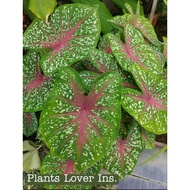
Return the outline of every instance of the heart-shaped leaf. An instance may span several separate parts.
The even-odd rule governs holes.
[[[125,43],[124,43],[113,35],[111,34],[109,35],[109,39],[112,51],[118,62],[124,70],[129,71],[130,71],[130,66],[135,63],[136,63],[142,67],[150,70],[154,73],[156,74],[160,74],[162,70],[157,57],[154,52],[154,50],[150,47],[152,46],[147,45],[142,38],[141,34],[130,24],[126,24],[125,28],[124,26],[124,31]]]
[[[133,170],[138,160],[140,154],[142,150],[142,144],[139,124],[136,121],[131,127],[128,134],[127,138],[123,140],[119,138],[118,137],[115,143],[108,152],[104,158],[105,162],[104,164],[106,168],[110,173],[120,176],[118,177],[122,179],[126,176],[124,175],[130,174]]]
[[[31,136],[33,134],[37,131],[38,125],[38,120],[35,114],[36,113],[32,113],[24,112],[23,115],[23,134],[27,137]]]
[[[54,175],[77,174],[94,175],[98,174],[98,173],[102,167],[103,164],[99,162],[98,162],[93,166],[92,167],[85,170],[80,173],[77,172],[74,162],[71,160],[62,160],[58,157],[56,157],[51,151],[45,158],[42,163],[42,165],[40,169],[40,173],[46,175]],[[69,185],[61,184],[57,185],[51,184],[50,185],[46,185],[46,188],[49,189],[90,189],[92,188],[92,185]]]
[[[136,15],[129,14],[125,14],[121,16],[116,16],[111,19],[110,18],[110,23],[111,22],[118,25],[123,27],[124,28],[126,24],[131,24],[142,33],[143,36],[147,39],[153,44],[156,46],[161,47],[162,47],[162,43],[158,40],[156,33],[153,26],[147,18],[143,15],[135,14]]]
[[[112,54],[108,54],[101,50],[95,49],[94,49],[89,52],[89,56],[90,60],[97,69],[102,73],[104,73],[110,71],[116,71],[121,75],[122,79],[122,86],[124,87],[128,87],[132,88],[137,89],[137,85],[135,83],[133,76],[128,72],[122,69],[120,65],[117,62],[115,58]]]
[[[29,143],[29,141],[24,141],[23,144],[23,151],[27,151],[28,152],[24,153],[23,158],[23,171],[28,172],[30,170],[39,169],[41,164],[41,162],[38,152],[38,148],[36,148]]]
[[[163,134],[167,132],[167,81],[163,79],[159,76],[158,75],[154,75],[153,73],[142,68],[136,64],[135,64],[131,66],[131,71],[135,79],[137,84],[141,90],[143,92],[140,92],[136,90],[127,88],[123,90],[122,100],[122,104],[125,110],[137,120],[141,126],[145,128],[146,130],[155,134]]]
[[[93,165],[104,156],[114,142],[119,131],[120,119],[121,78],[119,74],[114,72],[108,72],[98,77],[93,84],[92,89],[86,97],[85,92],[79,74],[71,68],[66,68],[59,72],[50,98],[41,114],[40,125],[44,140],[48,147],[58,156],[62,159],[71,159],[75,162],[77,170],[81,171]]]
[[[48,23],[48,17],[53,11],[57,4],[57,1],[55,0],[29,0],[29,8],[28,6],[29,10],[30,10],[39,18],[43,20],[44,22]]]
[[[48,96],[53,86],[54,82],[54,78],[52,77],[47,77],[43,74],[42,73],[39,65],[40,59],[40,55],[36,52],[28,52],[23,58],[23,104],[23,108],[24,112],[34,112],[42,110],[45,102],[46,102]]]
[[[49,25],[46,25],[43,21],[39,19],[35,19],[32,23],[27,29],[24,34],[23,40],[24,48],[29,49],[33,49],[37,50],[44,49],[49,49],[42,57],[41,63],[42,69],[46,76],[50,76],[64,66],[69,66],[76,61],[84,59],[87,55],[89,48],[94,48],[97,44],[100,32],[100,23],[97,11],[97,7],[91,7],[87,5],[79,4],[65,4],[55,9],[54,13],[50,15],[49,20]]]

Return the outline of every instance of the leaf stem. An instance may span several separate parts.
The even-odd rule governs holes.
[[[157,6],[158,0],[153,0],[153,4],[151,10],[151,12],[149,18],[150,22],[152,23],[155,12]]]

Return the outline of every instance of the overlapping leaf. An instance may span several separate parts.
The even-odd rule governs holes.
[[[93,83],[99,76],[100,75],[94,72],[88,71],[84,71],[80,73],[79,74],[82,80],[84,88],[85,89],[87,93],[91,90],[91,87]]]
[[[30,141],[27,140],[23,142],[23,151],[25,151],[23,157],[23,171],[28,172],[29,170],[33,170],[38,169],[40,168],[41,162],[38,151],[38,148],[37,148],[30,144]]]
[[[51,1],[45,0],[29,0],[29,8],[28,6],[29,10],[30,10],[39,18],[43,20],[44,22],[48,23],[48,17],[53,11],[57,4],[57,1],[55,0],[49,0]]]
[[[23,134],[27,137],[31,136],[33,134],[37,131],[38,125],[38,120],[35,114],[36,113],[32,113],[24,112],[23,115]]]
[[[155,139],[156,135],[147,131],[143,128],[141,128],[141,135],[142,139],[143,149],[146,149],[150,150],[155,148]]]
[[[150,46],[145,43],[140,34],[131,24],[126,24],[124,28],[124,32],[125,42],[124,44],[122,41],[111,34],[109,35],[109,39],[112,51],[118,62],[124,70],[129,71],[130,71],[130,66],[135,63],[136,63],[142,67],[150,70],[154,73],[156,74],[160,74],[162,70],[157,57],[154,52],[154,51]]]
[[[163,134],[167,132],[167,81],[163,79],[159,76],[152,73],[142,68],[136,64],[131,66],[131,71],[135,79],[137,84],[141,90],[143,92],[140,92],[136,90],[127,88],[123,90],[122,100],[122,104],[125,110],[137,120],[141,126],[145,128],[146,130],[155,134]]]
[[[43,107],[52,88],[54,83],[54,78],[52,77],[46,77],[42,72],[39,65],[40,59],[40,57],[38,53],[34,52],[28,52],[23,58],[23,108],[24,112],[35,112],[43,109]]]
[[[133,76],[128,72],[122,69],[118,63],[117,62],[115,58],[112,54],[108,54],[101,50],[95,49],[94,49],[90,51],[89,56],[90,60],[97,69],[102,73],[104,73],[110,71],[115,71],[119,73],[121,75],[122,79],[122,86],[124,87],[128,87],[132,88],[137,89],[137,85],[135,83]]]
[[[102,167],[103,164],[99,162],[98,162],[93,166],[92,167],[85,170],[80,173],[76,170],[74,162],[71,160],[63,160],[58,157],[56,157],[51,151],[45,158],[42,163],[42,165],[40,170],[41,174],[47,175],[54,175],[77,174],[94,175],[98,174],[98,173]],[[60,185],[53,184],[49,184],[51,185],[46,185],[46,188],[49,189],[77,189],[75,190],[80,189],[78,190],[85,189],[91,189],[92,187],[92,185],[72,185],[58,184]]]
[[[96,47],[98,41],[100,30],[100,23],[99,18],[97,12],[97,7],[91,7],[87,5],[79,4],[65,4],[55,9],[54,13],[50,15],[49,20],[49,25],[46,25],[43,21],[39,19],[35,19],[32,23],[27,29],[24,34],[23,40],[24,40],[23,44],[25,49],[33,49],[37,50],[44,49],[49,49],[42,57],[41,64],[43,72],[48,76],[50,76],[64,66],[69,66],[73,63],[78,60],[84,59],[86,57],[88,49]]]
[[[143,15],[141,15],[137,13],[138,14],[132,15],[134,14],[125,14],[121,16],[116,16],[114,17],[109,21],[123,27],[123,29],[125,25],[130,23],[131,24],[142,33],[143,36],[147,39],[153,44],[156,46],[160,47],[163,45],[159,41],[157,37],[156,33],[153,26],[147,18]]]
[[[93,165],[99,160],[100,160],[113,144],[119,131],[120,118],[121,78],[118,73],[112,72],[108,72],[99,77],[94,83],[88,96],[86,96],[80,76],[72,68],[65,68],[57,77],[54,88],[51,93],[51,97],[47,103],[45,108],[42,112],[40,122],[40,126],[44,140],[48,147],[58,156],[62,159],[71,159],[75,162],[77,170],[80,171]]]
[[[142,150],[142,144],[139,124],[136,121],[131,127],[128,134],[127,138],[123,140],[119,138],[117,138],[116,142],[108,152],[104,158],[105,162],[104,164],[106,168],[110,173],[120,176],[118,177],[122,179],[126,176],[124,175],[130,174],[133,170],[138,160],[140,154]]]
[[[109,54],[112,52],[110,45],[110,41],[109,43],[108,37],[109,33],[107,34],[106,34],[102,36],[101,35],[99,41],[98,45],[98,49],[105,51],[108,55]],[[115,36],[120,39],[121,37],[121,32],[117,30],[111,30],[113,31],[109,32]]]
[[[109,32],[113,29],[112,23],[111,23],[107,21],[113,17],[106,5],[101,1],[99,0],[72,0],[72,2],[76,3],[80,3],[89,5],[93,6],[98,5],[98,13],[100,18],[101,26],[101,30],[103,34],[105,34]]]

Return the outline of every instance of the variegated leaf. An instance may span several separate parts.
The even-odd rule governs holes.
[[[69,66],[76,61],[83,59],[87,56],[87,49],[96,47],[98,40],[100,32],[100,23],[97,11],[97,7],[91,7],[87,5],[79,4],[65,4],[55,9],[54,13],[50,15],[49,20],[49,25],[46,25],[43,21],[39,19],[35,19],[32,23],[27,29],[24,34],[23,40],[24,48],[29,49],[33,49],[37,50],[44,49],[50,49],[42,57],[41,63],[42,69],[47,76],[52,76],[52,74],[58,71],[61,67],[65,66]]]
[[[23,58],[23,108],[24,112],[34,112],[42,110],[44,105],[53,86],[54,82],[54,77],[48,77],[43,74],[42,73],[40,66],[39,67],[40,58],[39,54],[36,52],[28,52]]]
[[[136,64],[131,67],[131,71],[135,79],[137,84],[141,90],[143,92],[140,92],[136,90],[127,88],[123,90],[122,100],[122,104],[125,110],[137,120],[141,126],[145,128],[146,130],[155,134],[163,134],[167,132],[167,81],[163,79],[159,76],[155,75],[151,72],[146,70]]]
[[[82,80],[84,88],[87,93],[91,90],[91,87],[93,83],[99,76],[100,75],[96,73],[91,71],[82,71],[84,72],[80,72],[79,74]]]
[[[56,156],[51,152],[45,157],[45,158],[42,163],[42,165],[40,169],[40,173],[46,175],[54,175],[77,174],[94,175],[98,174],[98,173],[102,167],[103,164],[99,162],[98,162],[93,166],[92,167],[85,170],[80,173],[77,172],[74,162],[71,160],[63,160]],[[60,185],[53,184],[49,184],[51,185],[46,185],[46,188],[49,189],[74,189],[78,190],[85,189],[91,189],[92,187],[92,185],[72,185],[58,184]]]
[[[136,14],[136,15],[129,14],[125,14],[121,16],[116,16],[111,19],[110,22],[111,22],[118,25],[123,27],[124,28],[126,24],[131,24],[142,33],[143,36],[147,39],[153,44],[156,46],[161,47],[162,45],[162,44],[158,39],[155,31],[153,26],[147,18],[143,15]]]
[[[155,149],[155,139],[156,135],[150,132],[149,132],[143,128],[141,128],[141,134],[143,146],[143,149],[152,150],[150,149]]]
[[[115,58],[112,54],[108,54],[102,50],[94,49],[90,51],[89,56],[90,60],[97,69],[102,73],[104,73],[110,71],[116,71],[121,75],[122,79],[122,86],[124,87],[128,87],[136,89],[138,88],[132,75],[128,72],[122,69],[120,65],[117,62]]]
[[[44,140],[48,147],[58,156],[63,159],[71,159],[75,162],[77,170],[81,171],[95,164],[99,160],[100,160],[113,144],[119,131],[120,119],[121,78],[118,73],[112,72],[108,72],[96,79],[89,94],[86,96],[79,74],[71,68],[66,68],[58,74],[55,84],[53,91],[52,89],[51,97],[47,103],[46,106],[42,112],[40,120],[40,126]]]
[[[124,44],[122,41],[111,34],[109,35],[109,39],[112,51],[118,62],[124,70],[129,71],[130,71],[130,66],[135,63],[136,63],[142,67],[150,70],[154,73],[156,74],[160,74],[162,70],[157,57],[154,52],[154,51],[150,46],[145,43],[140,34],[131,24],[126,24],[124,28],[124,32],[125,42]]]
[[[31,136],[32,135],[37,131],[38,125],[38,120],[35,113],[24,112],[23,115],[23,134],[27,137]]]
[[[108,36],[110,34],[106,34],[102,36],[100,36],[100,37],[98,45],[98,49],[105,51],[108,55],[109,54],[112,52],[110,45],[110,41],[109,43]],[[121,32],[117,30],[111,30],[113,31],[109,32],[120,39],[121,37]]]
[[[106,155],[104,159],[105,160],[104,164],[107,170],[111,173],[119,176],[120,179],[124,179],[125,175],[130,174],[133,170],[138,160],[140,154],[142,150],[142,144],[140,132],[140,127],[139,125],[136,121],[131,127],[128,134],[127,138],[123,140],[119,138],[118,137],[116,141],[114,144],[111,148]]]

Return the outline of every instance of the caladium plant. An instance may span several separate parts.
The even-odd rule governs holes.
[[[120,25],[123,29],[118,31],[116,26],[113,31],[107,33],[101,31],[98,6],[74,3],[59,6],[49,15],[47,23],[37,18],[32,22],[24,34],[23,41],[24,49],[28,50],[23,59],[23,109],[24,135],[28,138],[37,131],[37,138],[47,146],[49,152],[42,161],[40,170],[42,174],[97,174],[104,166],[110,173],[118,175],[122,179],[134,169],[140,154],[145,149],[153,149],[156,135],[167,133],[167,98],[166,37],[163,43],[158,40],[153,27],[142,14],[140,15],[138,5],[134,14],[132,8],[128,5],[129,13],[111,18],[110,22]],[[84,186],[52,185],[46,185],[46,189],[91,189],[89,185]],[[37,111],[39,118],[35,117]]]
[[[75,163],[71,160],[65,160],[61,159],[50,152],[45,158],[43,161],[41,168],[41,172],[42,174],[46,174],[50,173],[56,175],[63,175],[67,174],[69,175],[74,174],[93,175],[98,174],[103,165],[103,162],[100,161],[98,162],[93,166],[85,170],[84,170],[80,173],[76,170],[75,165]],[[92,187],[92,185],[67,185],[61,184],[57,185],[49,184],[51,185],[46,185],[46,188],[51,189],[80,189],[91,189]]]
[[[41,66],[44,73],[49,76],[58,71],[61,67],[66,66],[70,66],[74,62],[78,60],[86,58],[88,47],[95,48],[98,41],[100,30],[100,22],[97,13],[97,7],[91,7],[87,5],[77,4],[67,4],[57,8],[52,15],[50,15],[49,21],[49,25],[45,24],[41,19],[35,19],[32,23],[27,29],[24,35],[23,42],[24,48],[28,49],[37,50],[46,50],[42,57],[41,62]]]
[[[46,102],[48,96],[53,86],[54,82],[54,77],[48,77],[43,74],[41,69],[40,66],[40,56],[38,52],[29,52],[24,56],[23,61],[23,108],[24,112],[34,112],[42,110],[45,102]]]
[[[108,152],[106,156],[104,157],[105,161],[105,166],[111,173],[115,173],[116,174],[122,179],[124,178],[126,174],[128,174],[132,172],[134,168],[142,149],[142,143],[140,129],[141,131],[139,124],[136,122],[130,127],[128,135],[126,139],[117,138],[114,144]]]
[[[114,142],[119,131],[120,116],[121,82],[121,78],[118,73],[108,72],[97,78],[93,84],[92,89],[87,96],[85,93],[79,74],[70,68],[66,68],[57,75],[55,85],[50,95],[49,101],[47,101],[46,106],[42,112],[40,122],[40,126],[44,140],[50,149],[54,151],[60,158],[64,159],[69,158],[75,161],[78,172],[91,166],[101,159]]]
[[[35,113],[25,112],[23,114],[23,134],[27,137],[31,136],[33,134],[37,131],[38,125],[38,120]]]
[[[123,107],[125,108],[127,112],[131,114],[139,123],[143,127],[147,130],[155,134],[163,134],[167,132],[167,81],[159,76],[157,75],[153,75],[152,72],[146,70],[136,64],[131,66],[131,71],[135,78],[137,83],[139,86],[142,92],[132,89],[123,89],[122,102]]]

